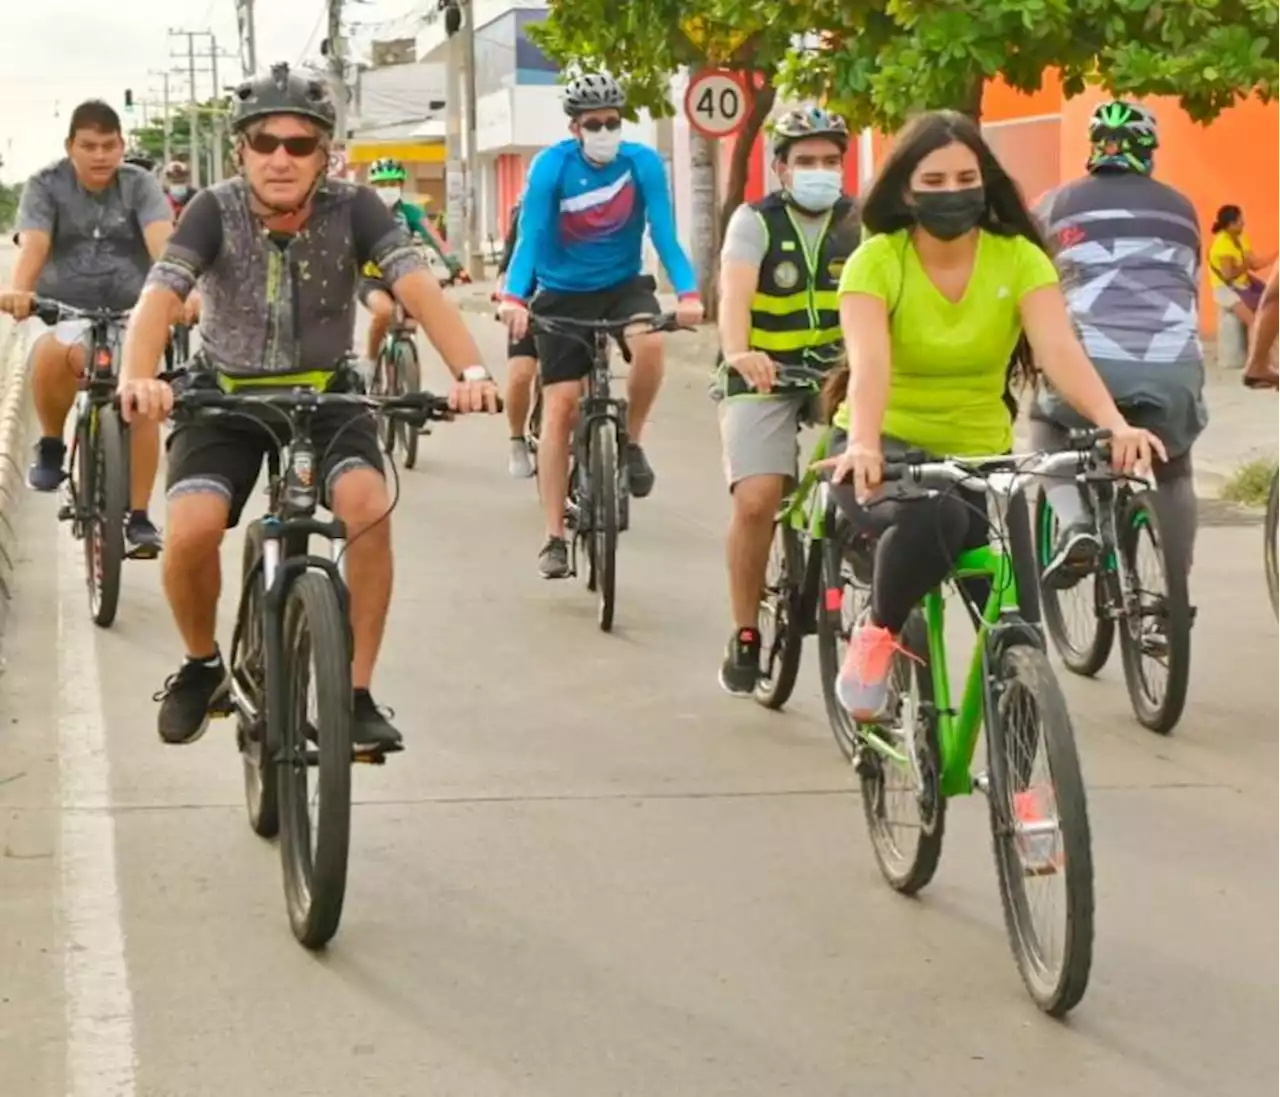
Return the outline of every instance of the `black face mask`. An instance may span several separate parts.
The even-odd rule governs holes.
[[[932,236],[945,241],[954,240],[976,227],[980,222],[986,210],[986,196],[982,186],[955,191],[912,190],[917,223]]]

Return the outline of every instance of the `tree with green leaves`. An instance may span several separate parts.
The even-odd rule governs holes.
[[[22,190],[22,184],[6,184],[0,181],[0,231],[8,232],[12,225],[19,207]]]
[[[1019,91],[1039,90],[1046,68],[1058,69],[1066,96],[1079,95],[1088,84],[1098,84],[1118,96],[1172,95],[1193,119],[1205,123],[1250,94],[1269,102],[1277,94],[1277,0],[946,0],[879,0],[861,5],[821,4],[821,46],[790,52],[779,78],[793,94],[825,97],[857,126],[871,125],[890,132],[920,109],[951,107],[980,118],[983,84],[997,76]]]
[[[171,158],[190,162],[191,141],[189,108],[181,108],[171,112],[169,151]],[[132,130],[131,139],[137,149],[162,164],[165,150],[164,127],[163,122],[155,121]],[[210,143],[213,135],[210,121],[216,111],[225,113],[223,105],[214,101],[198,105],[199,128],[198,141],[203,166],[209,164]],[[224,164],[231,163],[232,145],[225,126],[222,152]],[[202,177],[208,179],[207,167]]]
[[[620,4],[610,0],[552,0],[547,21],[530,29],[530,37],[553,59],[567,67],[609,71],[625,85],[631,117],[642,109],[659,118],[675,113],[670,100],[670,78],[682,65],[695,69],[712,66],[738,72],[754,90],[752,106],[740,132],[726,184],[727,197],[720,215],[722,224],[743,199],[754,141],[774,105],[777,92],[774,75],[792,49],[794,38],[808,29],[816,0],[796,4],[780,0],[749,3],[744,0],[630,0]]]

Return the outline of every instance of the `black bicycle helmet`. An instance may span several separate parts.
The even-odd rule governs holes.
[[[775,157],[785,157],[787,149],[796,141],[815,137],[828,138],[836,142],[843,152],[847,148],[850,135],[846,121],[841,117],[816,104],[787,112],[772,122],[770,128]]]
[[[253,121],[280,115],[291,115],[310,119],[332,134],[336,124],[336,110],[325,81],[313,76],[291,72],[288,63],[281,62],[272,66],[269,75],[248,80],[239,85],[233,94],[232,125],[233,132],[240,132]]]
[[[603,109],[623,109],[626,104],[626,98],[619,84],[612,76],[602,73],[590,73],[575,78],[566,86],[563,97],[564,111],[572,117],[588,111]]]
[[[1159,146],[1155,117],[1147,108],[1129,101],[1113,100],[1099,104],[1089,120],[1089,137],[1091,149],[1087,166],[1090,171],[1102,169],[1149,173],[1153,163],[1153,153]]]
[[[149,172],[154,170],[155,162],[151,157],[141,153],[129,153],[124,156],[123,162],[140,168]]]

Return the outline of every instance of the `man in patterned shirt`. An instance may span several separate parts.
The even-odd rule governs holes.
[[[409,314],[419,322],[455,378],[449,399],[458,412],[496,410],[497,392],[461,315],[427,270],[425,259],[377,196],[366,187],[325,178],[336,112],[324,85],[277,64],[267,77],[244,83],[235,92],[233,123],[243,175],[200,192],[188,206],[165,254],[152,271],[127,333],[119,395],[128,418],[161,419],[172,408],[172,391],[155,375],[168,335],[168,318],[199,282],[202,300],[202,369],[218,374],[223,384],[266,375],[289,387],[318,372],[337,373],[349,354],[355,321],[355,289],[363,263],[374,261]],[[158,718],[163,742],[182,745],[200,738],[213,707],[229,689],[228,674],[214,639],[223,530],[237,523],[273,439],[261,424],[230,416],[177,425],[168,441],[168,525],[163,584],[188,656],[167,682]],[[353,639],[355,745],[366,750],[399,750],[403,740],[368,692],[392,590],[390,506],[374,424],[363,409],[347,406],[322,409],[313,422],[323,500],[349,530],[347,553]]]

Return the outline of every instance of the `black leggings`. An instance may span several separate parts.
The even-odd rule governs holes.
[[[872,585],[871,615],[874,623],[899,634],[917,603],[946,578],[962,551],[985,545],[989,539],[985,497],[980,493],[964,490],[947,483],[918,484],[890,483],[882,486],[865,507],[857,501],[851,484],[832,485],[832,497],[855,531],[877,538]],[[888,461],[906,448],[886,438],[885,450]],[[981,604],[986,598],[985,582],[965,592]],[[934,488],[940,493],[929,498],[921,495],[924,488]]]

